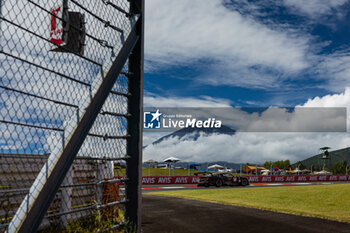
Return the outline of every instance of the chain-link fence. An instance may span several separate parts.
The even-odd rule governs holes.
[[[38,230],[44,232],[90,232],[120,230],[121,226],[136,227],[139,231],[138,221],[128,222],[127,219],[135,220],[135,211],[127,208],[137,208],[140,200],[129,200],[133,193],[139,193],[138,184],[139,169],[140,151],[128,147],[140,148],[140,127],[137,126],[140,114],[136,109],[141,109],[142,58],[141,24],[143,1],[115,0],[59,0],[1,0],[0,15],[0,64],[0,175],[0,232],[29,232]],[[131,50],[136,58],[129,57]],[[129,182],[137,185],[123,186]],[[127,176],[126,167],[129,173],[135,174]]]

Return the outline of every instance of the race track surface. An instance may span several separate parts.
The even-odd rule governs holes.
[[[305,217],[260,210],[242,207],[218,204],[211,203],[193,200],[189,200],[171,197],[166,197],[143,195],[142,216],[142,232],[145,233],[201,233],[219,233],[223,232],[242,233],[272,233],[276,232],[291,233],[350,233],[350,224],[309,217]]]

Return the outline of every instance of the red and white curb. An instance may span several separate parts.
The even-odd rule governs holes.
[[[313,183],[271,183],[267,184],[267,183],[264,184],[260,183],[254,184],[250,184],[250,186],[258,187],[265,186],[285,186],[304,185],[320,185],[333,184],[329,182],[315,182]],[[159,186],[155,187],[142,187],[143,190],[162,189],[177,189],[196,188],[200,188],[197,186]]]

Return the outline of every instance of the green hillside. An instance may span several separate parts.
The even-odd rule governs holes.
[[[321,159],[323,155],[322,153],[313,156],[309,158],[302,161],[301,161],[303,165],[310,169],[310,168],[312,164],[314,168],[322,168],[325,162],[325,167],[329,169],[331,169],[332,165],[337,162],[342,162],[347,161],[348,164],[350,164],[350,147],[346,147],[348,148],[338,149],[340,150],[329,151],[329,158],[330,159],[326,160]]]

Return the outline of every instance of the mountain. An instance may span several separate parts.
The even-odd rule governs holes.
[[[226,126],[222,125],[221,128],[195,128],[197,127],[191,128],[184,128],[162,137],[152,143],[152,145],[155,145],[160,143],[165,140],[176,137],[180,140],[184,141],[188,140],[195,141],[201,136],[199,135],[207,136],[214,135],[212,134],[217,134],[234,135],[236,131]]]
[[[324,164],[326,166],[324,167],[331,169],[332,165],[337,162],[342,162],[347,161],[348,164],[350,164],[350,147],[346,147],[348,148],[345,148],[333,151],[329,151],[329,159],[324,160],[323,158],[322,160],[323,154],[321,153],[313,156],[302,161],[301,162],[303,165],[310,169],[310,168],[312,164],[315,169],[315,167],[322,168]]]

